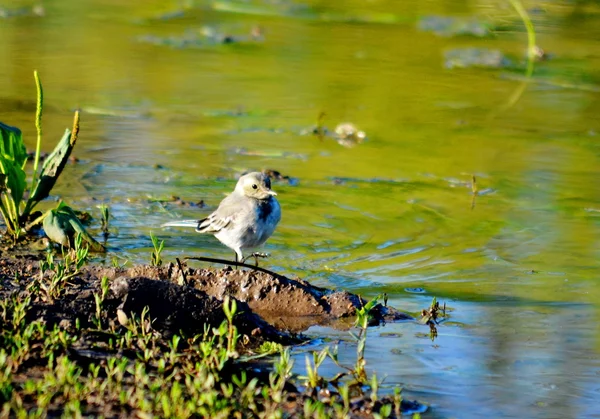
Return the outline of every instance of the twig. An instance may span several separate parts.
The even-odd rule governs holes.
[[[195,260],[209,262],[218,263],[227,265],[232,266],[236,266],[249,268],[253,270],[262,272],[278,278],[285,278],[281,275],[266,269],[256,266],[240,262],[214,258],[204,257],[185,257],[184,260]]]

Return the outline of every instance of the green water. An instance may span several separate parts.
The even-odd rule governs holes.
[[[166,241],[165,260],[191,254],[231,258],[231,252],[213,239],[178,230],[160,230],[160,224],[175,219],[206,216],[233,187],[237,175],[247,170],[273,169],[297,179],[297,184],[274,183],[284,214],[280,225],[266,246],[273,270],[301,276],[315,284],[357,292],[370,298],[387,291],[391,305],[416,314],[436,296],[453,310],[434,343],[429,340],[425,326],[409,322],[371,329],[367,352],[368,366],[384,379],[384,390],[400,383],[406,396],[431,405],[426,417],[532,417],[537,418],[600,417],[600,328],[596,318],[600,304],[600,9],[599,3],[526,2],[536,29],[537,41],[550,58],[536,63],[534,77],[514,104],[510,99],[522,88],[527,40],[523,24],[508,2],[351,1],[347,2],[142,2],[136,7],[112,0],[68,1],[43,3],[43,17],[31,13],[31,3],[0,1],[0,9],[15,12],[0,21],[0,121],[21,127],[32,149],[35,137],[33,68],[40,72],[45,89],[44,131],[47,151],[70,124],[74,107],[83,109],[80,140],[74,152],[81,162],[67,167],[53,197],[99,215],[98,203],[108,203],[114,215],[107,262],[117,253],[133,262],[149,262],[151,231]],[[502,68],[446,68],[446,52],[470,47],[501,51],[512,64]],[[351,148],[302,133],[311,129],[321,111],[326,113],[323,124],[332,131],[338,123],[351,122],[366,133],[368,140]],[[453,22],[471,22],[489,33],[482,37],[447,30],[429,31],[422,24],[429,17],[453,18]],[[315,327],[307,332],[310,337],[341,339],[341,358],[352,364],[355,349],[345,332]],[[207,208],[187,208],[158,202],[174,195],[193,202],[204,200]],[[229,45],[201,35],[202,26],[234,38]],[[472,205],[471,176],[476,175],[479,193]],[[259,26],[263,35],[254,40],[249,33]]]

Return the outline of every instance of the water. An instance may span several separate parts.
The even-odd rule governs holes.
[[[33,68],[39,70],[45,87],[44,147],[47,151],[71,123],[73,108],[82,108],[82,131],[75,152],[81,163],[67,167],[52,196],[99,215],[98,204],[108,203],[114,215],[107,262],[117,254],[133,263],[150,261],[150,231],[166,241],[165,259],[192,254],[231,258],[231,252],[212,238],[176,230],[162,231],[158,225],[171,219],[200,217],[210,212],[233,186],[236,175],[250,169],[275,169],[298,180],[296,185],[274,183],[283,211],[282,223],[267,245],[272,269],[301,276],[317,285],[346,289],[370,298],[386,291],[391,305],[416,315],[435,296],[453,310],[433,343],[425,326],[409,322],[371,329],[367,349],[368,368],[385,378],[384,387],[403,386],[405,397],[432,405],[427,417],[600,417],[600,334],[598,329],[600,236],[600,77],[600,9],[597,3],[528,3],[540,45],[550,58],[537,63],[533,80],[513,105],[510,99],[521,89],[526,43],[525,29],[507,2],[370,2],[177,3],[147,2],[136,6],[106,1],[44,3],[44,16],[32,15],[29,3],[1,2],[0,7],[18,12],[0,21],[0,120],[23,129],[30,149],[35,140]],[[501,51],[512,64],[503,68],[445,68],[446,52],[475,47]],[[330,131],[339,123],[350,121],[366,132],[368,140],[351,148],[303,133],[315,125],[320,112],[325,112],[323,123]],[[355,349],[346,332],[314,327],[308,335],[342,340],[340,357],[351,365]],[[425,17],[451,18],[454,29],[425,30]],[[162,202],[174,195],[191,202],[204,201],[207,208],[180,207]],[[456,22],[468,21],[467,31],[493,28],[491,37],[456,33]],[[473,200],[470,181],[475,174],[479,195]],[[218,34],[233,36],[234,43],[223,43]],[[304,362],[302,353],[296,358],[299,371]]]

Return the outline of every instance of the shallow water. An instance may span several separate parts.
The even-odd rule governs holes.
[[[366,360],[388,388],[400,383],[406,397],[430,404],[426,417],[600,417],[600,334],[597,319],[600,297],[600,139],[600,8],[597,3],[527,3],[542,47],[550,59],[537,62],[533,79],[513,105],[510,98],[521,88],[525,69],[526,34],[517,14],[507,4],[492,2],[306,2],[239,3],[225,2],[145,2],[137,6],[97,0],[44,3],[44,16],[33,15],[28,3],[0,2],[0,9],[15,12],[0,22],[0,121],[21,127],[32,149],[35,136],[33,68],[39,69],[45,88],[44,131],[47,151],[71,123],[72,109],[82,108],[82,131],[75,152],[81,163],[68,166],[53,195],[99,216],[98,203],[108,203],[114,216],[106,263],[117,253],[134,263],[150,261],[150,231],[166,241],[165,260],[181,255],[232,256],[214,239],[179,230],[160,230],[159,225],[172,219],[203,217],[232,189],[238,174],[251,169],[275,169],[296,179],[298,184],[274,183],[284,213],[281,225],[266,246],[273,270],[299,275],[318,285],[347,289],[370,298],[386,291],[390,304],[416,315],[435,296],[453,310],[433,343],[425,326],[409,322],[370,329]],[[446,68],[448,52],[474,47],[500,51],[511,63],[499,68]],[[348,149],[332,139],[306,135],[325,111],[323,123],[330,131],[339,123],[351,121],[367,134],[367,141]],[[355,348],[346,332],[314,327],[308,335],[342,340],[341,358],[352,364]],[[187,208],[163,203],[173,195],[192,202],[205,201],[206,208]],[[478,195],[472,203],[471,176],[477,177]],[[263,34],[255,39],[249,33],[258,26]],[[231,36],[234,43],[223,43],[218,34]],[[304,364],[302,353],[297,358],[299,371]]]

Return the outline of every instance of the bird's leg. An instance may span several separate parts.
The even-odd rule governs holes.
[[[252,257],[255,259],[255,266],[258,266],[258,258],[268,258],[270,254],[266,253],[254,252],[253,253],[242,260],[242,263],[244,263],[247,258]]]
[[[239,260],[238,261],[239,257],[237,252],[233,252],[235,253],[235,262],[237,263]],[[237,270],[239,269],[239,265],[238,267],[236,264],[234,269]],[[242,262],[243,264],[243,259]]]

